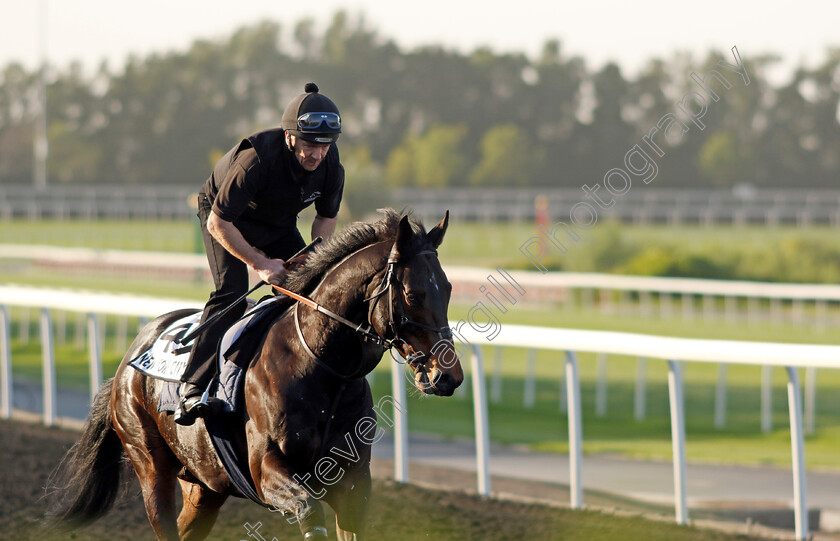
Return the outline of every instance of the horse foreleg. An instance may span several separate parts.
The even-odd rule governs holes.
[[[371,492],[371,479],[369,469],[366,469],[336,486],[331,488],[327,501],[334,510],[336,515],[336,525],[338,541],[363,541],[365,532],[368,505]]]
[[[276,510],[294,516],[294,520],[286,519],[292,522],[298,522],[301,532],[307,540],[326,538],[326,520],[324,510],[320,500],[326,492],[322,487],[313,486],[311,475],[298,476],[293,472],[279,452],[271,451],[263,456],[259,464],[258,475],[254,475],[255,481],[259,478],[258,485],[263,501],[271,505]]]
[[[227,499],[227,495],[215,492],[202,485],[179,478],[183,497],[183,506],[177,521],[179,533],[183,541],[200,541],[205,539],[209,534],[218,516],[219,509]]]

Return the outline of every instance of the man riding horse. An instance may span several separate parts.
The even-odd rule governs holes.
[[[315,83],[306,83],[304,92],[293,99],[285,109],[280,127],[259,132],[244,139],[222,157],[199,192],[198,212],[205,248],[216,289],[206,303],[201,321],[205,322],[223,311],[247,292],[249,266],[264,282],[279,283],[286,273],[289,257],[299,251],[305,244],[296,226],[297,214],[314,202],[317,214],[312,224],[311,235],[326,240],[334,233],[344,182],[344,172],[335,143],[341,132],[341,121],[338,109],[332,100],[321,94]],[[212,381],[216,371],[215,352],[221,333],[244,313],[247,304],[243,300],[206,327],[195,340],[187,367],[182,376],[181,399],[174,421],[187,427],[212,409],[212,398],[202,401],[202,395]]]

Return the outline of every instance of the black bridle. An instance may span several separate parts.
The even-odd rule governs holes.
[[[448,326],[437,328],[409,319],[400,301],[400,316],[397,320],[394,315],[394,291],[396,287],[403,288],[402,283],[397,280],[394,268],[399,258],[392,250],[382,280],[372,296],[363,301],[371,302],[366,323],[357,324],[316,303],[311,300],[277,286],[273,287],[297,301],[294,308],[294,321],[299,340],[307,353],[317,364],[334,376],[346,381],[356,379],[362,375],[363,360],[360,360],[359,366],[351,375],[344,375],[337,372],[314,353],[305,340],[299,321],[298,308],[299,304],[305,304],[328,317],[352,329],[366,341],[372,342],[385,350],[398,349],[412,368],[425,362],[421,360],[427,354],[415,351],[409,343],[399,336],[399,331],[408,324],[437,333],[442,339],[451,340],[452,334]],[[372,321],[372,315],[377,302],[388,292],[389,318],[387,329],[392,337],[386,338],[375,332]],[[426,250],[413,255],[437,255],[436,250]]]
[[[400,315],[397,319],[394,313],[394,297],[396,288],[403,289],[403,284],[397,279],[394,269],[399,257],[392,253],[389,258],[386,270],[382,281],[372,296],[364,301],[371,302],[369,311],[368,322],[372,319],[372,314],[378,300],[388,293],[388,307],[389,319],[387,326],[391,336],[389,349],[396,347],[412,367],[423,363],[421,360],[425,353],[415,351],[409,343],[399,336],[399,331],[409,324],[436,333],[443,339],[451,340],[451,329],[447,326],[438,328],[415,321],[408,317],[402,303],[399,301]],[[413,256],[428,255],[438,255],[434,249],[419,252]]]

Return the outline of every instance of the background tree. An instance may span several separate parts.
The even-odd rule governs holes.
[[[481,142],[481,158],[468,177],[468,184],[486,186],[527,186],[535,184],[538,175],[542,172],[545,160],[545,150],[540,146],[524,131],[514,124],[506,124],[491,128],[484,135]]]
[[[290,25],[286,35],[277,23],[265,22],[240,28],[224,39],[195,41],[188,49],[131,58],[117,69],[104,64],[92,75],[77,65],[48,67],[48,133],[50,137],[50,182],[179,183],[195,185],[208,176],[210,159],[253,131],[278,125],[285,105],[312,79],[341,106],[345,127],[339,147],[348,149],[365,148],[371,167],[391,186],[445,186],[490,185],[572,187],[599,181],[607,170],[623,163],[623,158],[687,92],[699,90],[689,75],[716,69],[718,60],[732,61],[730,51],[712,52],[701,60],[684,53],[650,60],[638,74],[627,75],[614,63],[590,68],[581,58],[564,56],[560,41],[548,40],[537,57],[483,47],[465,53],[433,45],[404,50],[369,26],[362,15],[338,11],[322,31],[309,18]],[[747,87],[734,72],[722,71],[734,87],[719,91],[720,101],[709,103],[702,130],[695,125],[677,141],[658,140],[666,154],[658,159],[657,187],[728,188],[744,182],[758,186],[835,187],[840,169],[840,125],[838,121],[840,50],[830,50],[816,67],[801,66],[787,81],[771,86],[766,73],[779,59],[769,55],[742,56],[751,80]],[[14,63],[0,69],[0,184],[32,184],[36,86],[35,74]],[[526,160],[513,150],[522,144],[534,150]]]

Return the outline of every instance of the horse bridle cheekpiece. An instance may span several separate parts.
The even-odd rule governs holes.
[[[443,340],[451,340],[452,335],[451,330],[448,326],[437,328],[410,319],[402,308],[402,304],[400,302],[401,314],[398,320],[394,315],[394,294],[395,286],[402,287],[402,285],[396,278],[394,267],[398,260],[398,255],[392,252],[388,260],[388,264],[382,281],[374,294],[364,302],[376,301],[388,292],[388,302],[389,320],[387,326],[392,336],[389,340],[385,340],[387,349],[393,353],[393,348],[397,348],[404,357],[406,362],[413,367],[417,364],[422,364],[421,360],[425,353],[415,351],[411,345],[399,336],[399,330],[408,324],[437,333]],[[413,256],[426,255],[438,255],[434,249],[419,252]],[[370,307],[368,320],[370,320],[376,302],[373,302]]]
[[[341,379],[350,380],[360,375],[361,365],[353,374],[347,375],[339,374],[316,355],[306,343],[299,323],[298,306],[302,303],[358,332],[364,340],[372,342],[386,350],[398,349],[409,365],[413,367],[424,362],[420,360],[426,355],[422,352],[416,352],[410,344],[399,336],[399,330],[410,324],[436,333],[444,340],[451,340],[452,334],[448,326],[437,328],[410,319],[402,308],[399,319],[394,318],[394,293],[395,285],[403,287],[397,279],[393,268],[400,258],[393,250],[389,257],[382,281],[372,296],[364,300],[371,303],[366,324],[357,324],[305,297],[278,286],[272,287],[298,301],[295,305],[294,312],[295,327],[300,341],[309,356],[331,374]],[[393,336],[385,339],[373,330],[372,315],[377,302],[386,292],[388,293],[389,317],[387,328]],[[426,250],[413,255],[437,255],[436,250]]]

